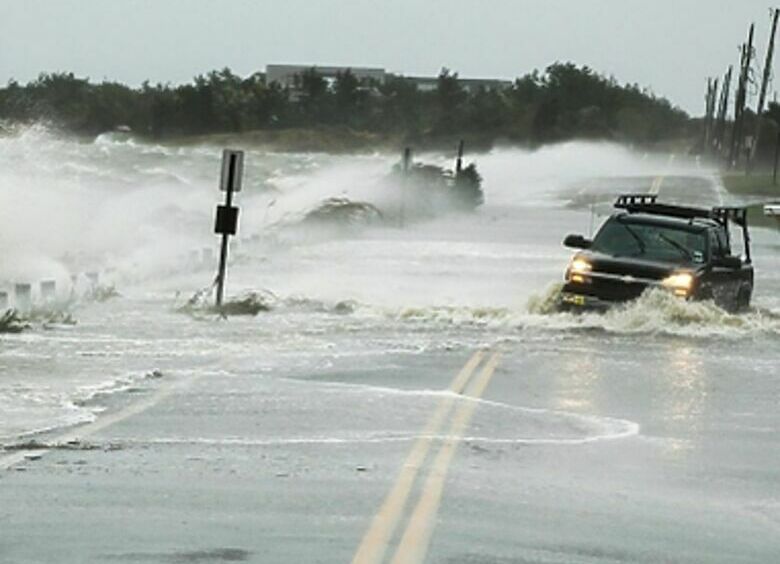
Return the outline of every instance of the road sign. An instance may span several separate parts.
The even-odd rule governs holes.
[[[223,153],[220,184],[220,190],[227,192],[237,192],[241,191],[243,176],[243,171],[244,151],[225,149]]]
[[[220,204],[217,208],[215,227],[215,233],[226,235],[235,235],[237,231],[237,227],[239,208],[232,206],[228,207]]]
[[[244,151],[225,149],[223,153],[220,185],[220,189],[226,193],[224,205],[218,205],[215,224],[215,232],[222,235],[218,273],[216,283],[216,307],[221,308],[222,306],[227,265],[228,245],[229,236],[236,235],[239,209],[233,205],[233,193],[241,190],[243,175],[243,167]]]

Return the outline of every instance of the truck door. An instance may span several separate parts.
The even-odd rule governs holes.
[[[730,307],[734,302],[739,286],[739,270],[736,270],[721,266],[717,266],[718,259],[731,255],[731,251],[728,238],[724,228],[717,228],[708,230],[710,253],[711,275],[712,292],[713,298],[718,305],[725,308]]]

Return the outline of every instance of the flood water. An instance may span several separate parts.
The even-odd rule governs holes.
[[[228,277],[228,296],[260,292],[271,311],[225,320],[175,311],[214,278],[218,242],[212,231],[221,147],[154,145],[115,135],[76,141],[37,127],[0,138],[0,291],[15,283],[57,279],[60,300],[71,295],[71,275],[77,274],[76,295],[88,288],[85,272],[98,272],[102,283],[115,285],[121,296],[105,302],[78,301],[71,310],[78,323],[0,336],[0,444],[7,446],[104,417],[116,402],[132,403],[133,394],[155,384],[152,371],[189,384],[187,399],[211,423],[165,421],[139,435],[122,428],[105,431],[107,440],[125,445],[123,466],[134,465],[133,445],[190,445],[309,449],[307,456],[331,460],[384,460],[382,473],[365,499],[331,484],[335,501],[365,512],[340,535],[341,544],[301,544],[293,556],[280,550],[281,540],[260,542],[276,559],[255,561],[303,561],[322,550],[320,562],[348,560],[396,471],[451,379],[476,349],[500,352],[500,364],[476,411],[450,475],[431,552],[431,562],[767,562],[780,551],[780,231],[752,230],[756,285],[752,311],[732,316],[707,303],[685,303],[659,292],[605,314],[571,315],[551,312],[548,303],[571,255],[560,243],[567,233],[591,233],[603,220],[616,193],[649,191],[659,179],[662,200],[710,205],[731,201],[711,168],[680,156],[642,154],[614,144],[570,143],[532,151],[501,149],[472,156],[484,181],[485,203],[474,214],[441,209],[427,217],[398,218],[402,190],[381,182],[399,158],[395,155],[280,154],[247,149],[244,190],[235,197],[242,213]],[[371,203],[384,212],[382,221],[307,225],[301,218],[329,197]],[[23,530],[11,511],[2,510],[0,538],[19,562],[41,557],[34,547],[19,548],[8,535]],[[126,538],[97,555],[143,552]],[[421,161],[452,167],[451,155],[416,154]],[[33,474],[0,479],[1,495],[17,480],[42,479]],[[245,408],[253,410],[253,428],[234,417]],[[285,512],[272,527],[295,528]],[[80,535],[72,533],[69,540],[77,559]]]

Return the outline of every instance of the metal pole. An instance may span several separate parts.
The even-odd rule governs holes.
[[[219,265],[217,280],[216,299],[216,307],[221,308],[223,303],[224,291],[224,287],[226,272],[228,253],[228,243],[229,235],[223,232],[221,243]],[[225,205],[228,209],[232,206],[234,178],[236,161],[236,155],[231,153],[228,174],[228,180],[226,194]]]

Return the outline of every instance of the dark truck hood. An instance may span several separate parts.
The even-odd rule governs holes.
[[[659,281],[680,270],[695,272],[703,267],[702,265],[683,265],[675,263],[666,262],[648,261],[630,257],[615,257],[594,252],[587,251],[579,254],[591,263],[594,273],[603,273],[624,276],[631,276],[637,279],[655,280]]]

